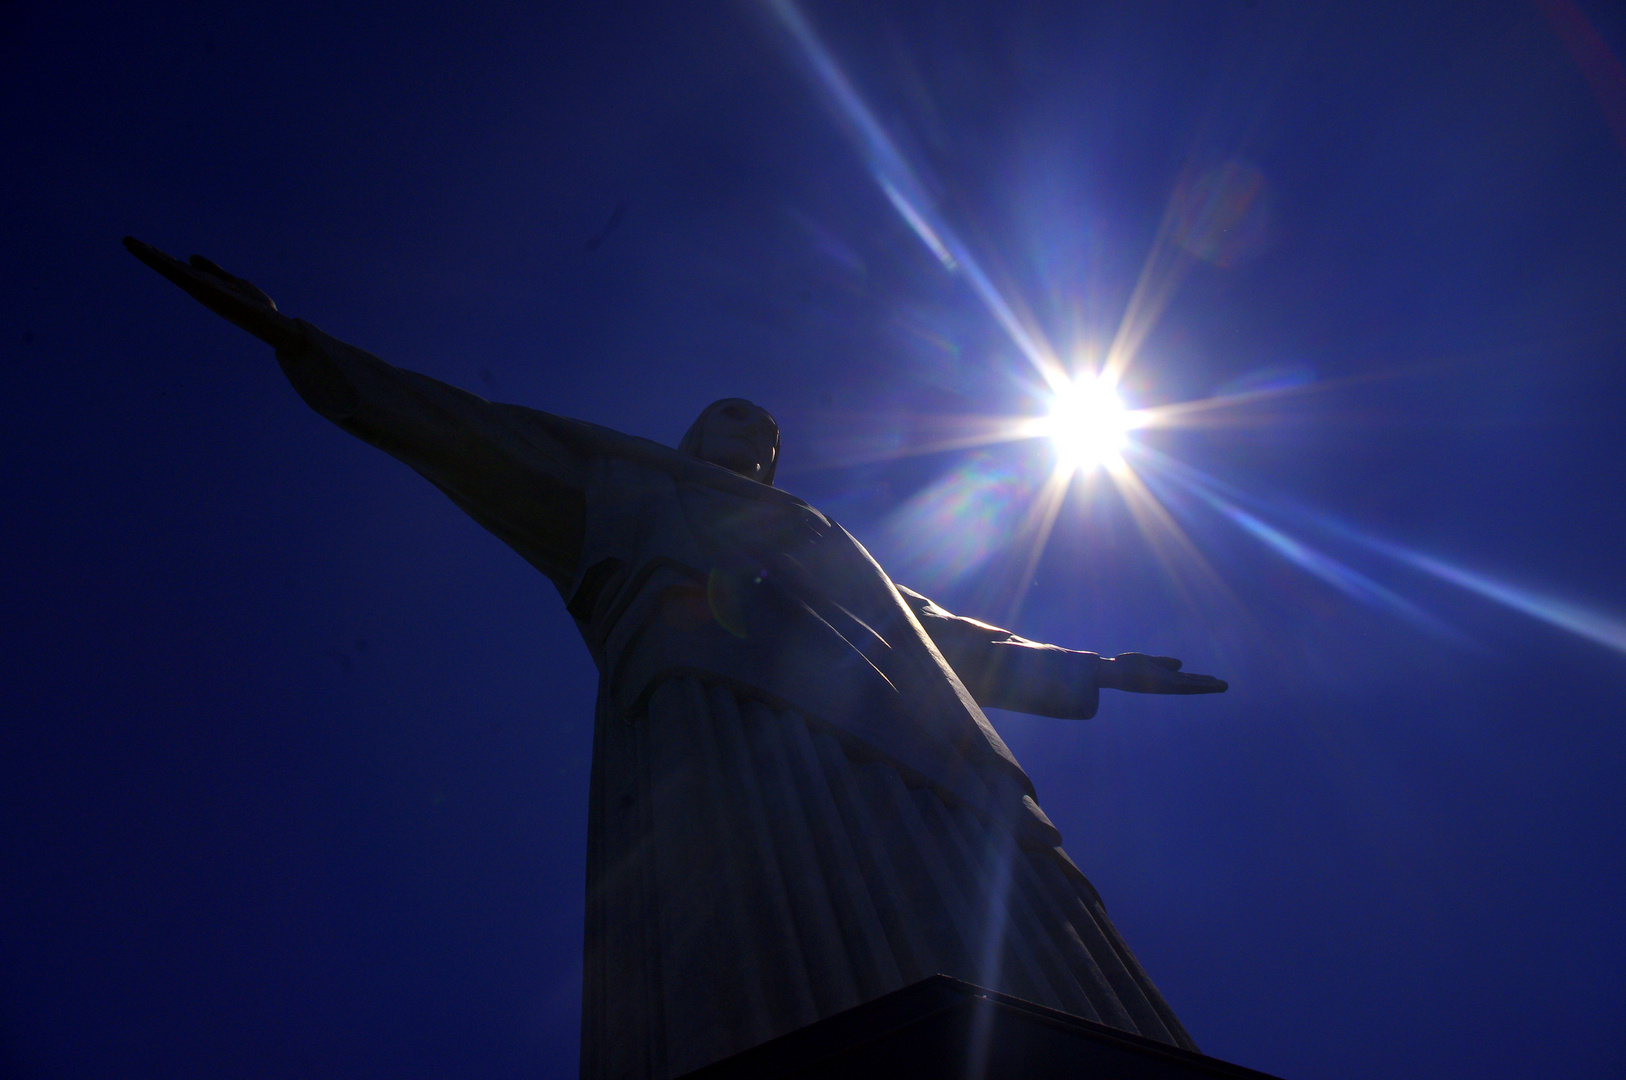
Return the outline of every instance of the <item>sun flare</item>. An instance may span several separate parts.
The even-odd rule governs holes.
[[[1092,374],[1082,376],[1057,390],[1044,425],[1044,433],[1050,438],[1058,459],[1058,467],[1070,471],[1086,471],[1097,467],[1114,468],[1121,464],[1123,451],[1128,441],[1127,432],[1134,426],[1132,416],[1119,397],[1112,382],[1102,376]]]

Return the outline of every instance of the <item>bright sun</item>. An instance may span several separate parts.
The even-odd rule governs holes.
[[[1127,442],[1127,432],[1133,425],[1130,413],[1119,398],[1112,383],[1096,375],[1084,375],[1056,392],[1045,427],[1058,456],[1058,466],[1067,469],[1087,470],[1097,467],[1111,468],[1121,464],[1121,453]]]

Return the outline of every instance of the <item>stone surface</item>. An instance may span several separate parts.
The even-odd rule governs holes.
[[[992,1076],[1007,1080],[1076,1080],[1099,1077],[1114,1080],[1272,1080],[1270,1075],[1125,1032],[938,974],[867,1003],[690,1073],[683,1080],[967,1080]]]

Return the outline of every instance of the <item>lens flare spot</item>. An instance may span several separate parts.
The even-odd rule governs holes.
[[[1120,399],[1112,382],[1097,375],[1087,375],[1062,387],[1056,393],[1043,429],[1052,442],[1060,468],[1086,470],[1098,467],[1114,468],[1121,464],[1123,451],[1128,441],[1127,433],[1133,425],[1132,416]]]
[[[1226,269],[1248,261],[1269,245],[1272,223],[1270,191],[1263,174],[1250,163],[1231,160],[1182,182],[1175,195],[1172,236],[1176,243],[1197,257]]]

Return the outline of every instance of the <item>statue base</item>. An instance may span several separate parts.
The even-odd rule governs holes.
[[[834,1080],[914,1080],[1035,1080],[1101,1078],[1132,1080],[1196,1080],[1201,1077],[1234,1080],[1275,1080],[1269,1075],[1146,1038],[939,974],[687,1074],[682,1080]]]

